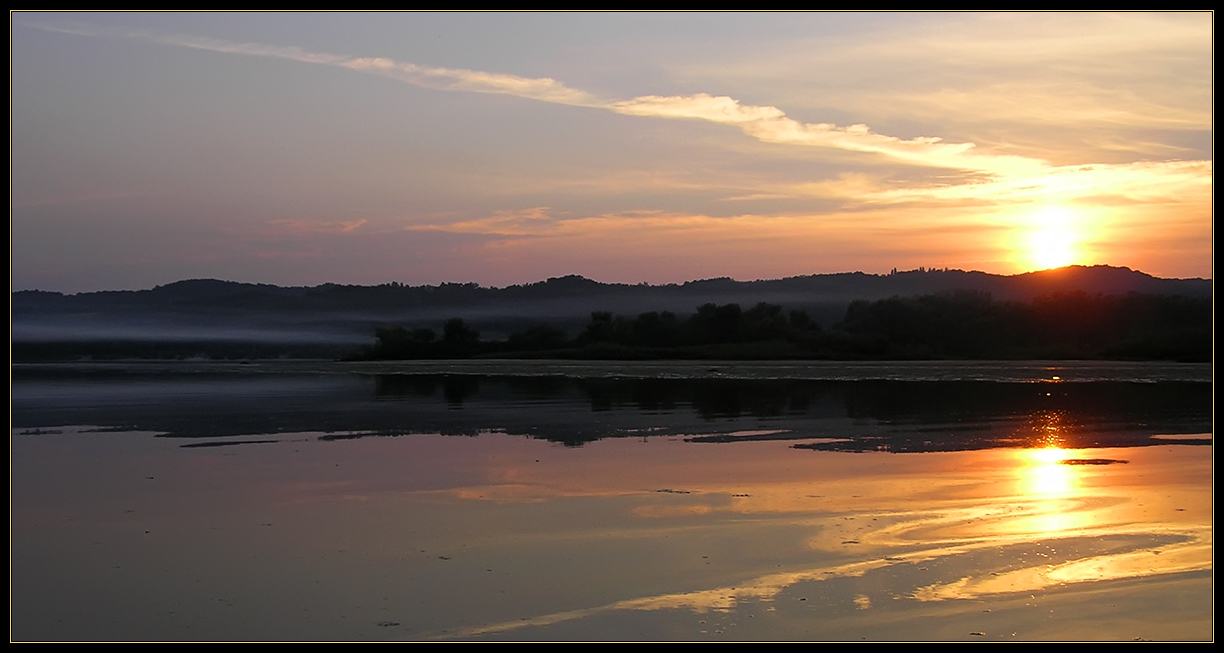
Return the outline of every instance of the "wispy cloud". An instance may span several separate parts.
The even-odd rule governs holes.
[[[487,238],[483,247],[517,248],[534,256],[586,257],[612,249],[621,258],[629,251],[666,258],[695,241],[713,248],[771,238],[776,242],[839,241],[838,249],[866,251],[871,228],[903,230],[907,242],[925,239],[933,229],[981,224],[1020,229],[1034,205],[1082,203],[1123,209],[1098,210],[1095,218],[1103,226],[1094,238],[1114,244],[1136,240],[1138,232],[1129,222],[1171,222],[1190,215],[1194,225],[1169,231],[1189,240],[1208,230],[1214,169],[1211,160],[1134,160],[1178,156],[1174,144],[1133,139],[1115,149],[1062,147],[1048,134],[1028,138],[1021,129],[1003,145],[985,139],[981,147],[962,134],[959,142],[934,135],[897,137],[865,125],[801,121],[775,105],[747,103],[729,95],[657,93],[628,98],[605,97],[553,79],[311,51],[300,48],[108,27],[39,25],[41,29],[83,36],[124,39],[233,55],[273,58],[373,75],[437,91],[495,94],[645,119],[687,120],[728,127],[754,141],[802,151],[832,151],[856,155],[852,170],[833,178],[806,180],[796,173],[723,176],[717,165],[698,173],[678,168],[601,172],[576,182],[509,172],[482,181],[482,188],[498,185],[522,198],[538,193],[527,206],[549,203],[567,210],[540,207],[430,220],[414,215],[400,232],[453,234],[466,239]],[[1165,129],[1195,130],[1210,124],[1210,115],[1196,99],[1174,112],[1163,95],[1105,82],[1121,76],[1120,65],[1110,64],[1107,80],[1081,89],[1074,74],[1044,78],[1022,68],[1035,58],[1053,67],[1074,67],[1083,51],[1108,64],[1106,52],[1127,52],[1125,38],[1105,34],[1094,45],[1059,32],[1046,42],[1018,36],[996,52],[988,35],[975,38],[970,24],[958,39],[911,39],[846,48],[819,62],[823,69],[850,71],[854,57],[871,55],[903,67],[916,50],[963,72],[965,84],[926,89],[915,81],[863,91],[853,78],[820,101],[858,116],[864,105],[904,105],[907,117],[971,116],[942,124],[973,124],[972,133],[996,133],[1022,125],[1050,124],[1077,139],[1142,137]],[[718,189],[720,198],[676,211],[618,211],[557,197],[564,190],[580,195],[597,192],[627,194],[649,188],[673,192]],[[1154,59],[1183,57],[1174,25],[1137,40]],[[370,226],[355,222],[281,222],[270,226],[290,232],[369,233]],[[717,216],[713,201],[772,202]],[[985,236],[970,244],[984,252],[1002,252],[1006,238],[992,245]],[[1154,84],[1173,84],[1157,73],[1171,65],[1167,61],[1144,76]],[[1085,125],[1123,125],[1132,132],[1084,130]],[[1198,98],[1204,91],[1193,85],[1179,97]],[[1128,35],[1142,25],[1122,17]],[[984,61],[998,61],[1008,75],[986,67]],[[953,247],[941,236],[938,252]],[[810,197],[828,201],[812,209]],[[1011,255],[990,253],[992,262]],[[884,76],[890,84],[902,73]]]
[[[737,50],[727,58],[707,57],[675,71],[687,79],[709,79],[760,80],[769,85],[781,80],[805,79],[821,89],[821,99],[843,108],[873,105],[882,95],[908,103],[930,97],[936,110],[947,106],[943,102],[961,97],[972,114],[993,116],[996,108],[1012,115],[1038,115],[1053,108],[1057,121],[1068,117],[1090,122],[1105,110],[1113,121],[1134,110],[1137,99],[1143,108],[1140,125],[1162,117],[1146,109],[1157,106],[1183,127],[1210,128],[1210,105],[1186,100],[1211,94],[1211,57],[1213,32],[1210,12],[1130,13],[1020,13],[980,12],[928,16],[931,20],[900,21],[835,37],[822,35],[801,41],[785,40],[761,45],[747,54]],[[1088,110],[1086,115],[1074,116],[1061,110],[1068,103]],[[976,98],[987,98],[988,108],[972,104]],[[929,71],[940,71],[935,84]]]
[[[423,87],[443,90],[503,94],[545,102],[575,106],[599,107],[605,104],[586,92],[571,88],[551,78],[530,78],[511,75],[469,70],[432,67],[394,61],[386,58],[354,58],[343,61],[339,65],[356,71],[388,77]]]
[[[859,196],[863,199],[884,203],[926,199],[952,201],[975,199],[992,202],[1029,201],[1055,197],[1068,201],[1092,197],[1113,197],[1134,202],[1177,203],[1210,199],[1213,179],[1213,164],[1209,161],[1158,161],[1121,164],[1097,164],[1053,167],[1031,175],[999,178],[970,184],[887,189]]]
[[[331,221],[288,219],[271,220],[268,224],[278,231],[298,233],[354,233],[368,222],[366,219],[360,219],[341,221]]]
[[[1016,156],[980,154],[974,151],[974,143],[944,143],[940,137],[919,137],[908,140],[873,132],[867,125],[859,124],[843,127],[828,123],[803,123],[788,117],[778,107],[743,105],[731,97],[699,94],[690,96],[646,96],[612,103],[610,108],[624,115],[695,119],[737,126],[746,134],[764,142],[782,144],[833,148],[849,151],[879,154],[907,164],[974,171],[1002,173],[1033,172],[1046,166],[1044,161]]]
[[[492,235],[509,237],[518,236],[535,236],[556,233],[559,229],[559,223],[550,216],[548,207],[537,207],[532,209],[496,211],[490,216],[476,219],[412,225],[404,229],[410,231],[441,231],[453,233]]]
[[[790,118],[778,107],[746,105],[731,97],[702,94],[683,96],[646,95],[626,100],[604,99],[549,78],[531,78],[491,72],[425,66],[378,57],[359,57],[306,51],[300,48],[253,43],[238,43],[195,36],[83,26],[68,27],[36,25],[41,28],[62,33],[101,37],[124,38],[224,53],[277,58],[312,64],[333,66],[391,78],[421,87],[443,90],[502,94],[550,103],[609,110],[620,114],[645,117],[700,120],[739,127],[746,135],[767,143],[828,148],[881,155],[904,164],[1000,174],[1034,172],[1048,165],[1039,159],[976,152],[974,143],[945,143],[941,137],[900,138],[874,132],[866,125],[859,124],[842,127],[828,123],[805,123]]]
[[[182,34],[163,34],[146,30],[135,30],[84,25],[62,26],[34,24],[37,28],[60,33],[88,36],[130,39],[228,54],[267,57],[346,68],[354,71],[387,77],[422,87],[443,90],[503,94],[552,103],[580,106],[605,106],[606,102],[549,78],[533,78],[479,71],[425,66],[378,57],[363,57],[313,52],[290,46],[280,46],[256,43],[240,43]]]

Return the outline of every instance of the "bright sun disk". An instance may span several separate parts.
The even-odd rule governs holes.
[[[1078,238],[1073,225],[1073,213],[1063,207],[1047,207],[1033,215],[1031,231],[1028,238],[1029,257],[1039,270],[1066,266],[1074,263],[1077,255],[1075,244]]]

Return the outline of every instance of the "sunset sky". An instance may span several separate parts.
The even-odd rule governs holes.
[[[1163,277],[1212,277],[1212,13],[391,14],[17,13],[11,13],[11,288],[73,292],[139,288],[199,277],[285,285],[470,282],[502,286],[576,273],[602,281],[664,283],[723,276],[752,279],[834,272],[946,267],[1008,274],[1069,264],[1123,265]]]

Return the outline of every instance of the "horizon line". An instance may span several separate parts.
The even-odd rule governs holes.
[[[893,268],[887,273],[865,272],[861,270],[819,273],[768,278],[740,279],[724,276],[663,283],[639,282],[616,282],[602,281],[576,273],[551,277],[535,281],[501,286],[480,284],[474,281],[461,282],[449,281],[413,285],[393,280],[374,284],[324,282],[313,285],[282,285],[274,283],[251,281],[240,281],[210,277],[196,277],[181,279],[144,288],[108,289],[71,292],[30,288],[10,291],[10,295],[27,292],[57,294],[69,296],[104,293],[127,292],[146,292],[178,284],[190,282],[215,282],[225,284],[311,289],[329,286],[372,288],[397,285],[408,288],[421,288],[451,286],[475,286],[482,289],[497,290],[530,286],[560,280],[576,278],[602,285],[631,287],[636,286],[661,287],[677,286],[716,281],[731,281],[737,283],[749,283],[779,281],[826,276],[856,275],[886,277],[903,274],[924,273],[952,273],[975,274],[1007,278],[1077,269],[1107,268],[1132,272],[1160,280],[1185,281],[1212,281],[1213,277],[1160,277],[1126,266],[1103,264],[1074,264],[1064,266],[1007,274],[947,267],[920,267],[907,270]]]

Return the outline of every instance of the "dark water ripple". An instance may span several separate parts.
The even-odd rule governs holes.
[[[610,437],[685,436],[694,442],[723,443],[762,438],[794,440],[799,447],[830,450],[940,451],[1023,446],[1087,447],[1210,442],[1209,438],[1168,439],[1178,435],[1195,436],[1212,432],[1211,367],[1144,363],[766,363],[577,363],[550,361],[474,361],[360,365],[295,361],[278,363],[180,363],[14,366],[11,410],[12,426],[16,432],[36,433],[66,426],[90,425],[101,431],[137,430],[184,438],[213,438],[309,432],[333,439],[434,433],[468,435],[500,431],[574,445]]]

